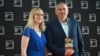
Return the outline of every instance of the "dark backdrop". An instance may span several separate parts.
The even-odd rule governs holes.
[[[60,2],[60,0],[5,0],[0,0],[0,56],[20,56],[20,49],[21,35],[20,35],[23,30],[24,27],[27,21],[28,16],[30,11],[33,7],[40,7],[44,10],[45,14],[45,21],[46,23],[51,20],[55,18],[54,12],[54,8],[57,2]],[[68,16],[72,18],[74,18],[78,21],[79,21],[82,32],[85,45],[85,56],[100,56],[100,0],[61,0],[62,1],[67,3],[69,8],[69,12],[70,12]],[[49,54],[50,56],[50,53]]]

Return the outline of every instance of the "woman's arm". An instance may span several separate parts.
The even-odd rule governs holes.
[[[26,36],[22,36],[21,43],[21,56],[27,56],[27,53],[26,53],[29,41],[29,37]]]
[[[48,51],[46,47],[45,48],[45,56],[48,56]]]

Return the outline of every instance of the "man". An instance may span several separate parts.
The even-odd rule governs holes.
[[[54,21],[49,22],[47,25],[46,31],[47,45],[48,50],[52,53],[52,56],[83,56],[84,54],[84,48],[82,36],[81,31],[79,25],[79,23],[74,19],[69,18],[67,17],[68,13],[68,7],[65,3],[61,2],[57,4],[55,9],[55,13],[57,17]],[[65,49],[65,40],[66,38],[68,43],[68,38],[70,40],[73,45],[73,48],[71,49]]]

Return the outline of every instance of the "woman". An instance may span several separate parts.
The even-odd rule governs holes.
[[[21,55],[24,56],[47,56],[45,55],[45,51],[46,43],[45,34],[44,29],[45,31],[44,27],[45,29],[44,25],[44,21],[43,17],[44,19],[44,14],[42,9],[40,8],[33,8],[30,12],[29,18],[27,23],[22,34],[21,45]]]

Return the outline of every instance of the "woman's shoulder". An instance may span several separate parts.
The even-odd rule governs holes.
[[[24,27],[24,30],[30,30],[32,29],[28,27]]]
[[[44,34],[47,32],[43,31],[41,32]]]
[[[42,31],[42,33],[45,33],[45,31]]]

